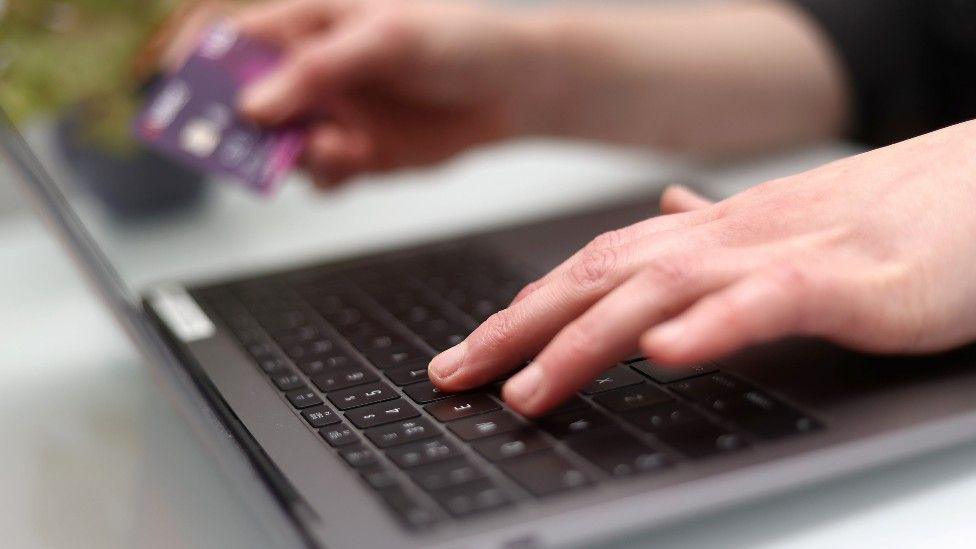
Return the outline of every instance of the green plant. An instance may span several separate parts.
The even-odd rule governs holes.
[[[77,108],[86,121],[85,136],[104,146],[116,148],[125,147],[129,142],[129,124],[135,108],[139,84],[133,68],[135,56],[156,27],[180,0],[0,0],[0,104],[16,123],[38,115],[56,115],[69,108]]]

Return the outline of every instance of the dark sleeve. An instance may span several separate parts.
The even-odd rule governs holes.
[[[976,117],[976,0],[793,0],[820,25],[836,46],[853,91],[850,136],[871,145],[885,145]]]

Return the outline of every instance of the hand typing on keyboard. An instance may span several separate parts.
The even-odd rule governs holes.
[[[291,0],[253,5],[236,18],[243,31],[279,44],[285,52],[282,68],[244,93],[241,108],[259,124],[305,123],[312,128],[305,164],[316,181],[331,185],[359,173],[433,163],[478,144],[533,133],[727,155],[841,136],[846,127],[898,118],[898,113],[851,113],[858,100],[881,92],[855,89],[859,79],[842,73],[835,52],[808,19],[782,3],[717,3],[716,6],[507,10],[488,5],[388,0]],[[976,255],[971,122],[785,179],[767,183],[714,206],[678,190],[666,195],[664,209],[670,214],[605,234],[537,282],[457,345],[463,329],[451,319],[439,318],[422,324],[431,350],[451,347],[430,364],[429,385],[418,386],[412,397],[422,401],[488,383],[533,361],[506,384],[502,394],[511,407],[531,417],[550,409],[638,348],[659,364],[678,364],[715,359],[747,345],[790,335],[820,336],[860,350],[917,353],[941,350],[976,339],[976,285],[970,275]],[[367,358],[380,368],[396,369],[390,380],[422,383],[424,352],[398,341],[392,348],[360,342]],[[303,363],[307,372],[319,372],[321,386],[334,391],[374,375],[353,366],[339,372],[327,372],[340,356]],[[901,137],[909,123],[860,129],[884,139]],[[480,321],[496,302],[465,314]],[[943,113],[945,105],[918,106],[920,111]],[[901,103],[904,90],[877,105]],[[349,393],[352,405],[374,397]],[[392,410],[371,410],[364,422]],[[279,362],[265,358],[262,367],[273,370]],[[306,361],[304,348],[290,358]],[[923,123],[942,124],[949,114]]]
[[[489,318],[464,341],[433,359],[428,377],[444,391],[464,390],[494,380],[532,360],[506,383],[502,393],[506,402],[524,415],[538,416],[592,381],[603,369],[638,349],[658,364],[681,364],[717,359],[744,346],[792,335],[817,336],[866,352],[921,353],[947,349],[976,339],[976,285],[973,281],[976,183],[976,161],[968,149],[976,136],[976,123],[970,122],[795,176],[763,184],[715,205],[675,188],[662,198],[663,215],[602,235],[545,276],[525,287],[508,307]]]

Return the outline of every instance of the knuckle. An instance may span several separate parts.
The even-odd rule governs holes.
[[[480,345],[490,349],[495,349],[504,348],[512,342],[517,328],[514,315],[507,309],[492,314],[482,325],[478,330],[479,336],[475,341]]]
[[[732,213],[733,208],[728,201],[723,200],[715,203],[706,210],[710,219],[715,220],[724,219],[730,216]]]
[[[715,316],[726,329],[731,332],[741,332],[744,327],[743,306],[731,292],[720,292],[709,298],[712,304]]]
[[[767,276],[768,283],[772,285],[774,289],[786,295],[798,297],[805,296],[808,294],[812,286],[810,275],[793,262],[788,263],[784,263],[772,269]]]
[[[584,291],[605,286],[609,283],[617,268],[618,256],[617,250],[609,247],[595,247],[585,249],[579,258],[570,269],[570,276],[574,284],[579,288]]]
[[[602,233],[596,237],[585,247],[590,250],[596,250],[613,249],[618,247],[622,241],[622,231],[619,229],[615,230],[612,230]]]
[[[784,325],[800,332],[810,334],[821,331],[828,319],[822,316],[813,317],[811,304],[813,299],[814,281],[810,273],[794,263],[783,263],[772,270],[767,275],[766,282],[771,286],[772,290],[780,295],[784,302],[784,309],[782,321]],[[839,319],[841,315],[834,314],[830,316]],[[823,285],[822,281],[816,284]]]

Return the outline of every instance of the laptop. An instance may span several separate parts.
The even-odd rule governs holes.
[[[542,418],[528,420],[511,411],[499,397],[499,382],[462,394],[443,394],[426,379],[429,358],[461,340],[489,315],[505,306],[520,288],[603,231],[645,218],[656,206],[656,196],[572,212],[517,225],[330,259],[233,275],[149,283],[127,275],[126,259],[146,251],[110,240],[122,230],[172,232],[181,246],[194,242],[178,231],[188,214],[176,214],[167,229],[151,223],[127,230],[124,221],[99,228],[81,190],[62,180],[64,169],[41,159],[4,114],[0,119],[0,135],[5,169],[16,174],[37,207],[153,368],[160,382],[282,545],[359,549],[376,547],[513,548],[594,545],[677,521],[976,438],[976,366],[972,347],[930,357],[878,357],[855,354],[815,340],[788,340],[744,351],[719,362],[664,368],[639,356],[622,357],[576,396]],[[176,261],[180,245],[164,249]]]

